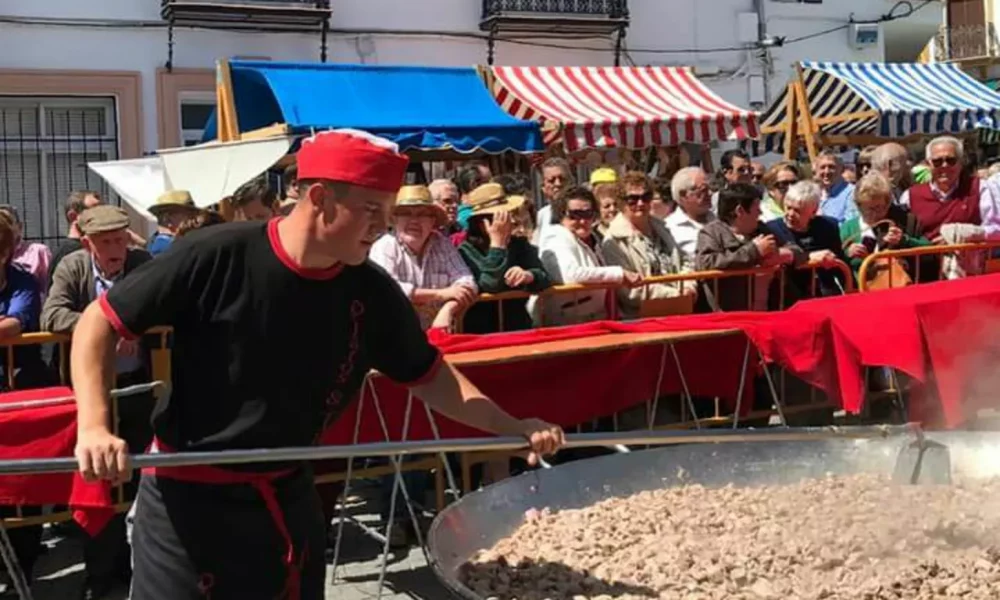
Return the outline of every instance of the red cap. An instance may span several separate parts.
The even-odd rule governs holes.
[[[396,144],[363,131],[348,129],[340,129],[318,133],[303,140],[297,156],[298,180],[320,179],[336,181],[387,192],[397,193],[403,183],[408,165],[408,157],[400,153]]]

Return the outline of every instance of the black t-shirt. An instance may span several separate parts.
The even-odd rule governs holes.
[[[131,336],[158,325],[174,326],[170,401],[159,404],[152,420],[157,437],[168,447],[179,450],[210,450],[312,445],[327,424],[337,417],[358,392],[368,370],[375,369],[399,382],[413,385],[433,375],[439,363],[439,352],[427,340],[411,304],[386,272],[372,263],[321,270],[298,268],[279,244],[276,219],[269,222],[232,223],[192,232],[177,240],[166,252],[134,271],[102,297],[101,306],[120,335]]]

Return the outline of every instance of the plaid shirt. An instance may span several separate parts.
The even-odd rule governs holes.
[[[442,289],[457,285],[464,285],[473,289],[477,289],[473,276],[457,250],[445,236],[435,230],[426,241],[422,256],[417,256],[391,232],[383,236],[373,245],[369,256],[371,260],[386,270],[397,282],[407,296],[411,298],[415,289]],[[441,307],[442,302],[414,305],[424,330],[429,328]]]

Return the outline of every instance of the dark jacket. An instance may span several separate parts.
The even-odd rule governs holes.
[[[518,266],[534,275],[534,282],[517,291],[539,292],[552,286],[552,282],[542,264],[537,249],[524,237],[512,235],[506,249],[490,248],[484,253],[470,241],[464,241],[458,248],[460,254],[470,269],[481,293],[494,294],[513,290],[504,282],[505,273],[512,267]],[[488,301],[474,303],[466,313],[463,324],[463,333],[487,333],[528,329],[532,328],[532,321],[526,309],[527,299],[509,299],[498,302]],[[501,309],[503,318],[502,328],[500,321]]]
[[[740,270],[751,269],[761,266],[762,257],[752,239],[758,235],[775,235],[765,224],[759,224],[758,230],[741,241],[724,221],[718,220],[706,225],[699,233],[696,249],[695,264],[696,271],[723,270]],[[738,276],[719,279],[717,283],[710,281],[703,282],[700,297],[712,311],[735,311],[761,308],[765,303],[758,297],[751,298],[750,281],[756,277]],[[808,260],[805,252],[796,244],[784,243],[776,236],[780,247],[789,248],[794,253],[794,266],[803,264]],[[780,294],[776,293],[776,283],[781,278],[773,277],[767,289],[767,308],[777,308]],[[751,303],[752,298],[759,301]]]
[[[828,217],[816,216],[809,223],[806,232],[796,232],[791,230],[782,218],[773,220],[766,224],[775,234],[776,238],[783,244],[795,244],[802,248],[806,255],[816,251],[827,250],[833,252],[837,259],[846,264],[848,260],[844,252],[840,236],[840,229],[836,221]],[[813,271],[808,269],[790,271],[786,276],[786,306],[797,300],[817,296],[842,295],[847,286],[842,272],[838,269],[816,269],[815,294],[813,288]]]

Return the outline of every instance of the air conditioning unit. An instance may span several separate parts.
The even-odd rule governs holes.
[[[849,26],[848,31],[849,38],[848,43],[854,48],[859,50],[873,47],[879,45],[880,27],[878,23],[856,23]]]

